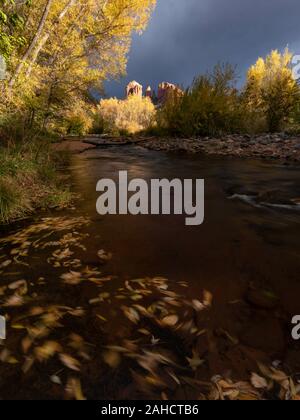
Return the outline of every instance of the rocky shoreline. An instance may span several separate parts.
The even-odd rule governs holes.
[[[229,156],[243,158],[253,158],[275,160],[280,160],[286,162],[291,162],[296,163],[300,162],[300,137],[292,137],[283,133],[282,134],[250,135],[231,135],[220,138],[209,138],[211,137],[186,139],[184,138],[151,138],[140,144],[144,147],[151,150],[189,153],[196,154],[204,154],[218,156]]]
[[[290,136],[284,133],[279,134],[249,135],[230,135],[219,138],[206,137],[192,138],[156,137],[151,137],[147,138],[143,137],[106,137],[98,135],[93,135],[81,137],[66,138],[61,142],[54,145],[54,150],[59,151],[65,150],[75,153],[81,153],[89,149],[117,145],[138,145],[150,150],[169,152],[174,152],[194,154],[202,154],[210,156],[224,156],[240,158],[249,158],[280,161],[284,163],[300,163],[300,137]],[[101,144],[97,144],[101,139]]]

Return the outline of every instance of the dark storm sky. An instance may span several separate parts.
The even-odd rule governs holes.
[[[157,6],[146,32],[141,36],[134,36],[132,48],[130,52],[127,72],[128,76],[118,82],[110,82],[106,84],[106,92],[108,96],[123,97],[124,89],[128,81],[136,80],[146,87],[149,83],[155,89],[160,81],[168,81],[188,86],[196,75],[212,68],[216,62],[229,62],[237,66],[242,81],[248,66],[255,62],[258,56],[263,56],[273,49],[283,49],[288,45],[293,52],[300,54],[300,0],[157,0]]]

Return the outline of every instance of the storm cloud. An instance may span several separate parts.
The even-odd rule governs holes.
[[[127,72],[128,76],[117,82],[110,82],[106,84],[106,92],[108,96],[122,97],[127,83],[132,80],[136,80],[145,86],[151,85],[154,89],[162,81],[168,81],[185,86],[189,86],[195,76],[210,69],[218,62],[230,62],[236,66],[242,82],[247,68],[260,56],[264,56],[273,49],[283,49],[288,45],[293,52],[300,54],[300,29],[299,25],[300,7],[300,0],[157,0],[157,7],[151,19],[149,26],[142,36],[135,35],[130,53]]]

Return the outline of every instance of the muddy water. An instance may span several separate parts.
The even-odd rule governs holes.
[[[31,242],[22,256],[2,270],[0,287],[22,279],[27,282],[29,299],[19,306],[7,305],[0,309],[10,320],[7,339],[1,344],[9,353],[2,354],[0,393],[1,398],[68,398],[74,387],[73,376],[81,380],[83,392],[88,398],[138,398],[143,397],[198,398],[200,390],[190,383],[178,386],[169,383],[170,377],[162,384],[153,383],[153,370],[145,361],[145,352],[151,350],[168,356],[181,366],[196,354],[202,362],[184,372],[184,376],[209,381],[213,375],[228,373],[237,380],[246,379],[248,372],[256,369],[256,360],[269,364],[278,359],[283,369],[296,376],[300,369],[299,345],[291,339],[291,317],[300,313],[300,210],[295,203],[300,196],[300,168],[273,163],[164,154],[131,147],[103,149],[91,150],[73,157],[69,171],[73,190],[80,195],[74,209],[45,216],[51,219],[60,218],[79,220],[71,233],[81,235],[79,241],[86,249],[77,248],[72,257],[81,262],[77,266],[74,260],[68,265],[54,265],[58,258],[49,261],[55,249],[66,249],[59,244],[49,251],[50,244],[31,246],[40,237],[39,229],[27,232],[23,238]],[[205,223],[198,227],[186,227],[182,216],[99,216],[96,212],[96,182],[102,178],[117,179],[120,170],[127,170],[130,178],[183,178],[205,178]],[[196,339],[189,337],[171,325],[133,319],[137,314],[126,311],[138,297],[133,294],[130,279],[158,278],[168,279],[168,290],[175,294],[173,306],[157,315],[160,320],[169,313],[182,314],[184,327],[192,318],[196,324]],[[32,335],[28,323],[13,329],[13,323],[22,323],[25,317],[31,326],[36,320],[29,319],[28,311],[35,307],[49,308],[49,304],[84,309],[87,315],[74,318],[72,313],[60,315],[60,326],[50,325],[48,337],[34,336],[29,351],[26,347],[24,328]],[[99,274],[86,276],[98,278],[99,284],[65,284],[60,277],[69,271],[82,272],[83,268],[99,269],[98,250],[105,250],[108,261],[101,261],[101,276],[111,276],[111,281],[100,281]],[[40,361],[34,346],[41,346],[47,338],[60,343],[53,356]],[[89,348],[79,356],[65,339],[71,332],[83,337]],[[205,291],[209,292],[214,298],[208,309],[188,315],[193,300],[204,301]],[[146,297],[140,303],[146,307],[160,298],[156,294],[164,289],[148,283],[141,288],[151,290],[154,298]],[[41,216],[8,232],[3,232],[3,237],[16,234],[41,222]],[[11,239],[3,245],[0,263],[9,260],[11,251],[21,244],[13,244]],[[67,232],[55,230],[55,223],[44,232],[54,243]],[[101,357],[108,345],[118,345],[132,352],[123,358],[116,349]],[[81,360],[81,368],[75,369],[73,364],[57,356],[64,353]],[[93,307],[93,299],[99,295],[99,286],[106,295],[97,307]],[[150,345],[136,334],[139,327],[150,335]],[[132,361],[141,351],[143,356],[136,367]],[[33,366],[23,366],[27,359],[34,360]],[[14,385],[17,380],[21,385],[16,395]],[[125,289],[132,296],[120,298]],[[17,264],[21,259],[26,265]],[[7,297],[4,290],[3,304]]]

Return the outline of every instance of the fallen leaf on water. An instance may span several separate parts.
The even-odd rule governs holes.
[[[45,309],[41,307],[34,307],[32,308],[31,308],[30,312],[30,316],[37,316],[43,314],[45,311]]]
[[[27,330],[29,335],[32,339],[41,338],[49,336],[50,332],[51,332],[50,329],[43,325],[38,325],[36,326],[28,327]]]
[[[143,298],[143,296],[138,294],[135,294],[131,296],[131,300],[136,301],[142,300]]]
[[[263,364],[258,362],[259,369],[260,369],[263,375],[273,380],[278,383],[286,390],[288,390],[290,385],[289,380],[289,376],[286,375],[283,371],[277,370],[274,368],[269,368],[264,365]]]
[[[166,388],[166,384],[162,379],[162,378],[156,375],[151,374],[151,375],[146,376],[145,379],[148,384],[154,387],[159,388],[165,389]]]
[[[97,254],[99,258],[103,261],[109,261],[111,260],[113,255],[111,254],[113,253],[107,253],[103,250],[98,251],[98,254]]]
[[[62,351],[60,344],[54,341],[47,341],[43,346],[37,347],[36,347],[34,352],[37,359],[37,360],[41,362],[46,361],[53,357],[58,352]]]
[[[89,304],[92,305],[97,304],[101,302],[101,300],[98,296],[98,298],[94,298],[89,300]]]
[[[0,268],[5,268],[9,266],[12,262],[12,260],[8,260],[4,261],[4,262],[0,264]]]
[[[85,346],[85,342],[83,338],[79,335],[74,333],[71,333],[69,337],[70,339],[69,346],[76,350],[80,350],[81,349]]]
[[[177,315],[171,315],[166,317],[162,320],[162,324],[166,325],[167,326],[175,326],[179,321],[179,319]]]
[[[221,328],[217,330],[217,333],[226,338],[234,345],[240,344],[239,343],[239,339],[229,334],[225,329]]]
[[[59,357],[62,363],[67,367],[72,370],[76,371],[80,371],[80,362],[71,356],[67,354],[60,354]]]
[[[161,397],[162,400],[164,401],[168,401],[169,399],[166,393],[164,392],[162,392]]]
[[[101,315],[97,314],[97,318],[104,322],[107,322],[107,319]]]
[[[219,376],[215,376],[211,381],[216,385],[218,392],[218,396],[215,398],[223,400],[225,399],[234,400],[258,400],[260,395],[257,390],[253,388],[251,384],[247,382],[241,382],[233,383],[230,379],[226,379],[226,380]]]
[[[21,344],[23,352],[26,354],[32,345],[33,344],[33,340],[28,336],[23,339]]]
[[[138,313],[139,311],[141,315],[145,317],[152,317],[152,315],[147,309],[140,305],[136,304],[132,306],[138,311]]]
[[[0,361],[4,363],[12,364],[16,364],[19,363],[17,359],[11,354],[10,350],[6,349],[4,349],[0,354]]]
[[[144,355],[140,356],[140,354],[137,358],[137,360],[140,366],[154,375],[156,370],[160,364],[165,365],[171,365],[174,363],[170,359],[162,354],[152,352],[144,350]]]
[[[62,275],[61,278],[64,282],[66,284],[72,285],[76,285],[80,284],[83,281],[82,274],[78,272],[69,271],[71,272]]]
[[[202,366],[205,362],[205,360],[201,359],[200,358],[198,352],[194,351],[193,352],[193,357],[191,358],[187,358],[188,361],[190,366],[193,370],[197,370],[198,367]]]
[[[66,386],[66,390],[69,395],[74,398],[78,401],[86,401],[86,399],[83,394],[82,389],[81,383],[79,379],[77,378],[70,378]]]
[[[27,282],[24,280],[20,280],[15,282],[14,282],[9,285],[8,288],[11,290],[16,290],[20,288],[20,287],[27,286]]]
[[[181,382],[180,381],[173,371],[166,369],[168,370],[166,370],[169,376],[174,380],[177,385],[181,385]]]
[[[115,351],[109,350],[108,350],[103,353],[103,358],[106,364],[108,364],[111,368],[115,369],[119,366],[121,362],[121,358],[120,353]]]
[[[77,309],[72,310],[74,309],[68,311],[69,314],[75,317],[83,317],[85,314],[85,312],[83,308],[75,308]]]
[[[155,346],[160,342],[160,339],[156,339],[153,335],[151,339],[151,343],[154,347]]]
[[[264,378],[260,376],[255,373],[252,373],[251,380],[251,384],[257,389],[266,389],[268,388],[268,384],[265,378]]]
[[[4,295],[7,288],[6,286],[2,287],[0,289],[0,296],[3,296]]]
[[[131,308],[123,306],[122,309],[126,317],[132,322],[136,324],[139,322],[140,318],[139,313],[133,308]]]
[[[9,297],[6,302],[5,302],[3,306],[8,307],[15,307],[22,306],[24,303],[24,298],[23,300],[22,296],[16,295],[12,295],[14,296]]]
[[[59,260],[62,260],[71,257],[74,253],[69,250],[71,249],[67,248],[66,249],[62,251],[63,250],[58,250],[53,253],[53,256]]]
[[[12,365],[19,364],[19,362],[15,357],[11,356],[8,360],[7,363],[12,364]]]
[[[25,329],[27,328],[23,325],[21,324],[14,324],[10,327],[13,329],[20,330]]]
[[[114,352],[124,353],[128,353],[128,349],[124,347],[120,346],[119,346],[109,345],[111,346],[106,346],[107,349]]]
[[[206,290],[204,290],[204,298],[203,303],[206,307],[210,307],[212,305],[213,297],[212,293]]]
[[[147,330],[145,329],[139,329],[138,332],[142,334],[148,336],[152,334]]]
[[[107,299],[110,298],[110,293],[106,292],[102,293],[99,295],[99,297],[100,301],[102,302]]]
[[[58,378],[60,377],[56,375],[52,375],[50,378],[51,382],[57,385],[62,385],[62,382],[60,378]]]
[[[199,312],[205,309],[206,308],[205,304],[204,304],[198,300],[193,300],[192,303],[192,307],[198,312]]]
[[[35,361],[34,358],[30,357],[27,357],[25,360],[24,365],[23,363],[22,370],[24,374],[28,373],[34,364]]]

